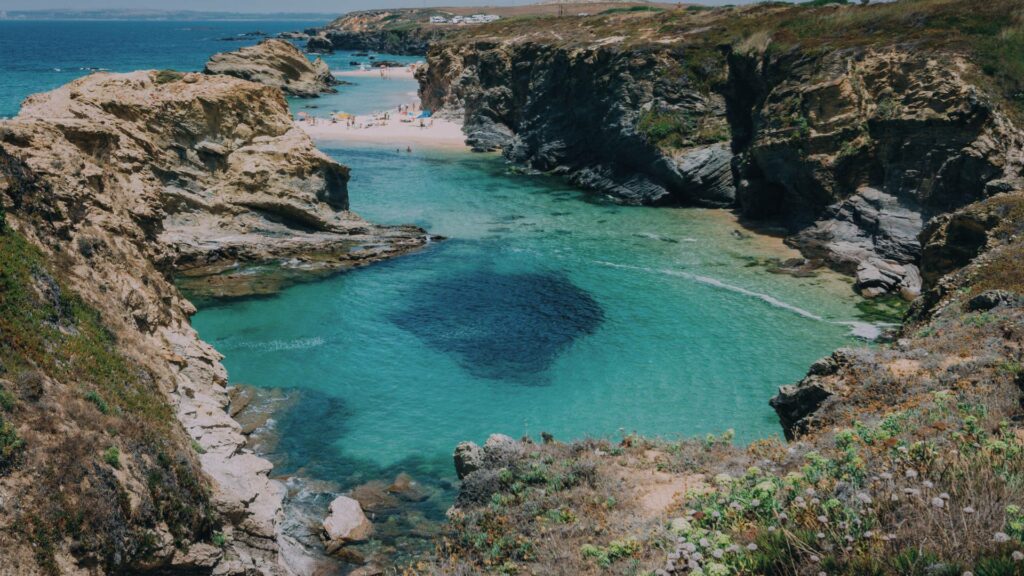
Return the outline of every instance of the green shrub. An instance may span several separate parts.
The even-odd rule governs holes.
[[[164,84],[180,80],[185,76],[182,73],[174,70],[165,69],[157,72],[155,78],[155,82],[158,84]]]
[[[19,457],[25,446],[25,442],[18,435],[14,427],[11,423],[0,418],[0,473],[14,466],[17,462]]]
[[[110,446],[103,454],[103,459],[105,463],[117,469],[121,468],[120,457],[120,450],[115,446]]]
[[[110,405],[95,391],[90,391],[83,397],[88,401],[96,406],[96,407],[102,414],[106,415],[110,413]]]
[[[0,389],[0,410],[8,412],[14,409],[16,399],[12,393],[3,389]]]

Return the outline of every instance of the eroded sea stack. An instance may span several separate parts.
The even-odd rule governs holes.
[[[18,118],[0,123],[0,202],[5,220],[0,238],[0,279],[3,283],[0,358],[0,430],[0,546],[4,573],[159,573],[274,574],[287,572],[279,561],[277,523],[284,488],[267,477],[272,465],[245,448],[239,425],[229,418],[226,374],[217,352],[200,340],[188,322],[195,309],[172,284],[172,276],[185,271],[228,269],[249,264],[338,269],[401,254],[425,243],[422,229],[376,227],[348,211],[348,169],[322,154],[292,122],[280,90],[224,76],[146,71],[127,74],[96,74],[26,100]]]
[[[322,59],[318,58],[311,62],[300,50],[287,41],[275,39],[267,39],[253,46],[244,47],[236,51],[214,54],[207,63],[204,71],[209,74],[223,74],[283,89],[289,95],[306,98],[315,97],[323,93],[337,92],[334,86],[339,83],[332,75],[328,66]]]

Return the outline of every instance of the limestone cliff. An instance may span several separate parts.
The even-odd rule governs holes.
[[[0,540],[6,573],[160,573],[275,574],[289,572],[279,558],[278,526],[283,488],[268,477],[271,465],[246,449],[239,425],[228,416],[227,378],[218,353],[200,340],[188,322],[195,310],[171,281],[183,271],[234,269],[253,263],[333,271],[414,250],[426,241],[422,229],[376,227],[348,211],[348,170],[321,153],[292,122],[282,94],[276,89],[228,77],[153,71],[127,74],[96,74],[26,100],[18,118],[0,123],[0,204],[4,211],[2,292],[4,344],[0,349],[0,395],[5,395],[0,466]]]
[[[331,73],[328,66],[322,59],[318,58],[312,62],[298,49],[286,40],[267,39],[254,46],[244,47],[236,51],[215,54],[209,59],[204,71],[209,74],[223,74],[283,89],[287,94],[299,97],[315,97],[322,93],[336,92],[333,86],[338,83]]]
[[[578,185],[630,204],[728,206],[750,219],[778,221],[792,233],[789,241],[810,256],[858,277],[858,288],[868,296],[902,289],[910,298],[920,290],[917,235],[927,219],[1010,187],[1021,177],[1024,138],[1010,119],[1016,114],[1013,93],[991,78],[1000,66],[983,60],[946,15],[956,7],[931,0],[917,5],[920,28],[916,42],[904,43],[898,32],[908,9],[900,6],[810,8],[771,6],[709,10],[667,10],[499,24],[453,35],[431,46],[427,69],[420,71],[421,95],[427,108],[462,117],[469,144],[479,150],[501,149],[506,158],[542,171],[563,174]],[[1013,2],[995,2],[971,17],[1012,31],[1015,21]]]

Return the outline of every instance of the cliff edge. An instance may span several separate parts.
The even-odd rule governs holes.
[[[240,426],[228,416],[227,378],[218,353],[200,340],[188,322],[195,309],[171,281],[183,271],[202,277],[255,264],[325,271],[360,265],[418,248],[427,238],[418,227],[376,227],[348,211],[348,169],[322,154],[292,122],[282,94],[277,89],[222,76],[145,71],[126,74],[95,74],[26,100],[19,117],[0,123],[0,205],[3,211],[2,292],[4,342],[0,350],[0,428],[0,546],[5,552],[4,569],[19,573],[151,573],[284,574],[290,571],[279,555],[278,527],[283,487],[267,477],[272,465],[246,449]]]
[[[339,83],[332,75],[328,66],[322,59],[318,58],[312,62],[298,49],[287,41],[275,39],[267,39],[254,46],[244,47],[236,51],[214,54],[206,64],[204,72],[208,74],[223,74],[279,88],[293,96],[308,98],[315,97],[323,93],[332,93],[337,91],[333,86]]]

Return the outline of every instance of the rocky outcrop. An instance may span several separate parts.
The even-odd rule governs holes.
[[[328,53],[338,50],[363,51],[416,56],[426,54],[429,44],[444,37],[451,30],[429,24],[429,10],[368,10],[349,13],[324,27],[308,30],[310,36],[305,49],[313,53]]]
[[[424,107],[462,117],[470,145],[477,150],[501,149],[507,158],[539,170],[563,174],[576,184],[632,204],[693,204],[711,206],[731,206],[735,192],[730,166],[731,158],[724,97],[706,92],[690,76],[678,73],[679,62],[666,51],[623,51],[603,43],[570,49],[534,42],[498,42],[482,40],[464,43],[443,42],[434,46],[428,54],[428,66],[419,73]]]
[[[921,297],[915,300],[895,346],[883,349],[839,350],[814,364],[799,384],[782,386],[770,403],[777,413],[787,438],[794,439],[843,423],[849,425],[855,412],[906,400],[931,386],[951,386],[954,381],[993,381],[1007,372],[1004,355],[1017,356],[1019,333],[1017,328],[1024,314],[1024,276],[1019,262],[1024,253],[1024,192],[998,194],[933,220],[921,236],[925,247],[920,263],[924,276]],[[971,318],[971,314],[989,313],[989,319]],[[932,372],[949,372],[933,380]],[[1015,359],[1009,372],[1016,373]]]
[[[285,40],[267,39],[254,46],[244,47],[236,51],[214,54],[205,66],[204,72],[208,74],[222,74],[256,82],[281,89],[290,95],[307,98],[315,97],[322,93],[332,93],[337,91],[333,86],[339,83],[332,75],[328,66],[322,59],[317,58],[312,62],[298,49]]]
[[[240,426],[228,414],[227,374],[216,351],[200,340],[187,319],[196,309],[176,290],[171,278],[182,271],[283,262],[314,269],[340,269],[403,253],[422,245],[426,239],[419,228],[378,228],[348,211],[348,170],[323,154],[292,123],[281,91],[230,77],[138,71],[130,74],[96,74],[26,100],[18,118],[0,123],[0,193],[8,225],[34,245],[48,262],[59,263],[62,283],[95,310],[108,340],[146,376],[142,390],[156,391],[174,422],[145,436],[164,446],[157,462],[199,462],[204,480],[195,489],[208,492],[219,526],[171,531],[159,522],[152,524],[148,547],[126,549],[91,562],[105,568],[136,573],[193,569],[223,574],[276,574],[290,571],[279,559],[277,542],[283,487],[268,477],[272,465],[246,449]],[[130,446],[121,446],[122,461],[116,478],[89,480],[111,486],[147,485],[145,466],[128,457]],[[83,547],[58,525],[48,548],[57,564],[74,566]],[[0,501],[8,502],[10,489],[31,481],[40,471],[26,465],[0,486]],[[145,519],[148,500],[124,497],[132,518]],[[4,546],[5,554],[32,549],[29,540]],[[78,389],[54,371],[52,387]],[[181,483],[160,493],[166,496],[183,489]],[[36,571],[26,564],[19,574]]]
[[[554,26],[512,27],[506,36],[492,31],[459,33],[433,45],[419,77],[424,107],[462,118],[468,142],[476,151],[500,150],[508,160],[565,177],[583,187],[628,204],[733,206],[746,218],[780,222],[792,233],[788,243],[842,271],[858,277],[857,289],[868,297],[894,291],[912,299],[921,289],[917,266],[921,249],[916,237],[927,220],[1004,188],[1021,175],[1024,141],[994,93],[977,86],[975,63],[954,48],[937,55],[893,42],[854,42],[839,51],[773,45],[772,33],[762,29],[748,35],[718,36],[719,27],[742,16],[729,10],[696,16],[651,16],[648,28],[622,21],[623,36],[607,36],[605,19],[582,19],[571,34]],[[647,33],[659,27],[683,29],[690,18],[693,26],[675,38],[660,39]],[[756,7],[741,17],[768,27],[773,16]]]

